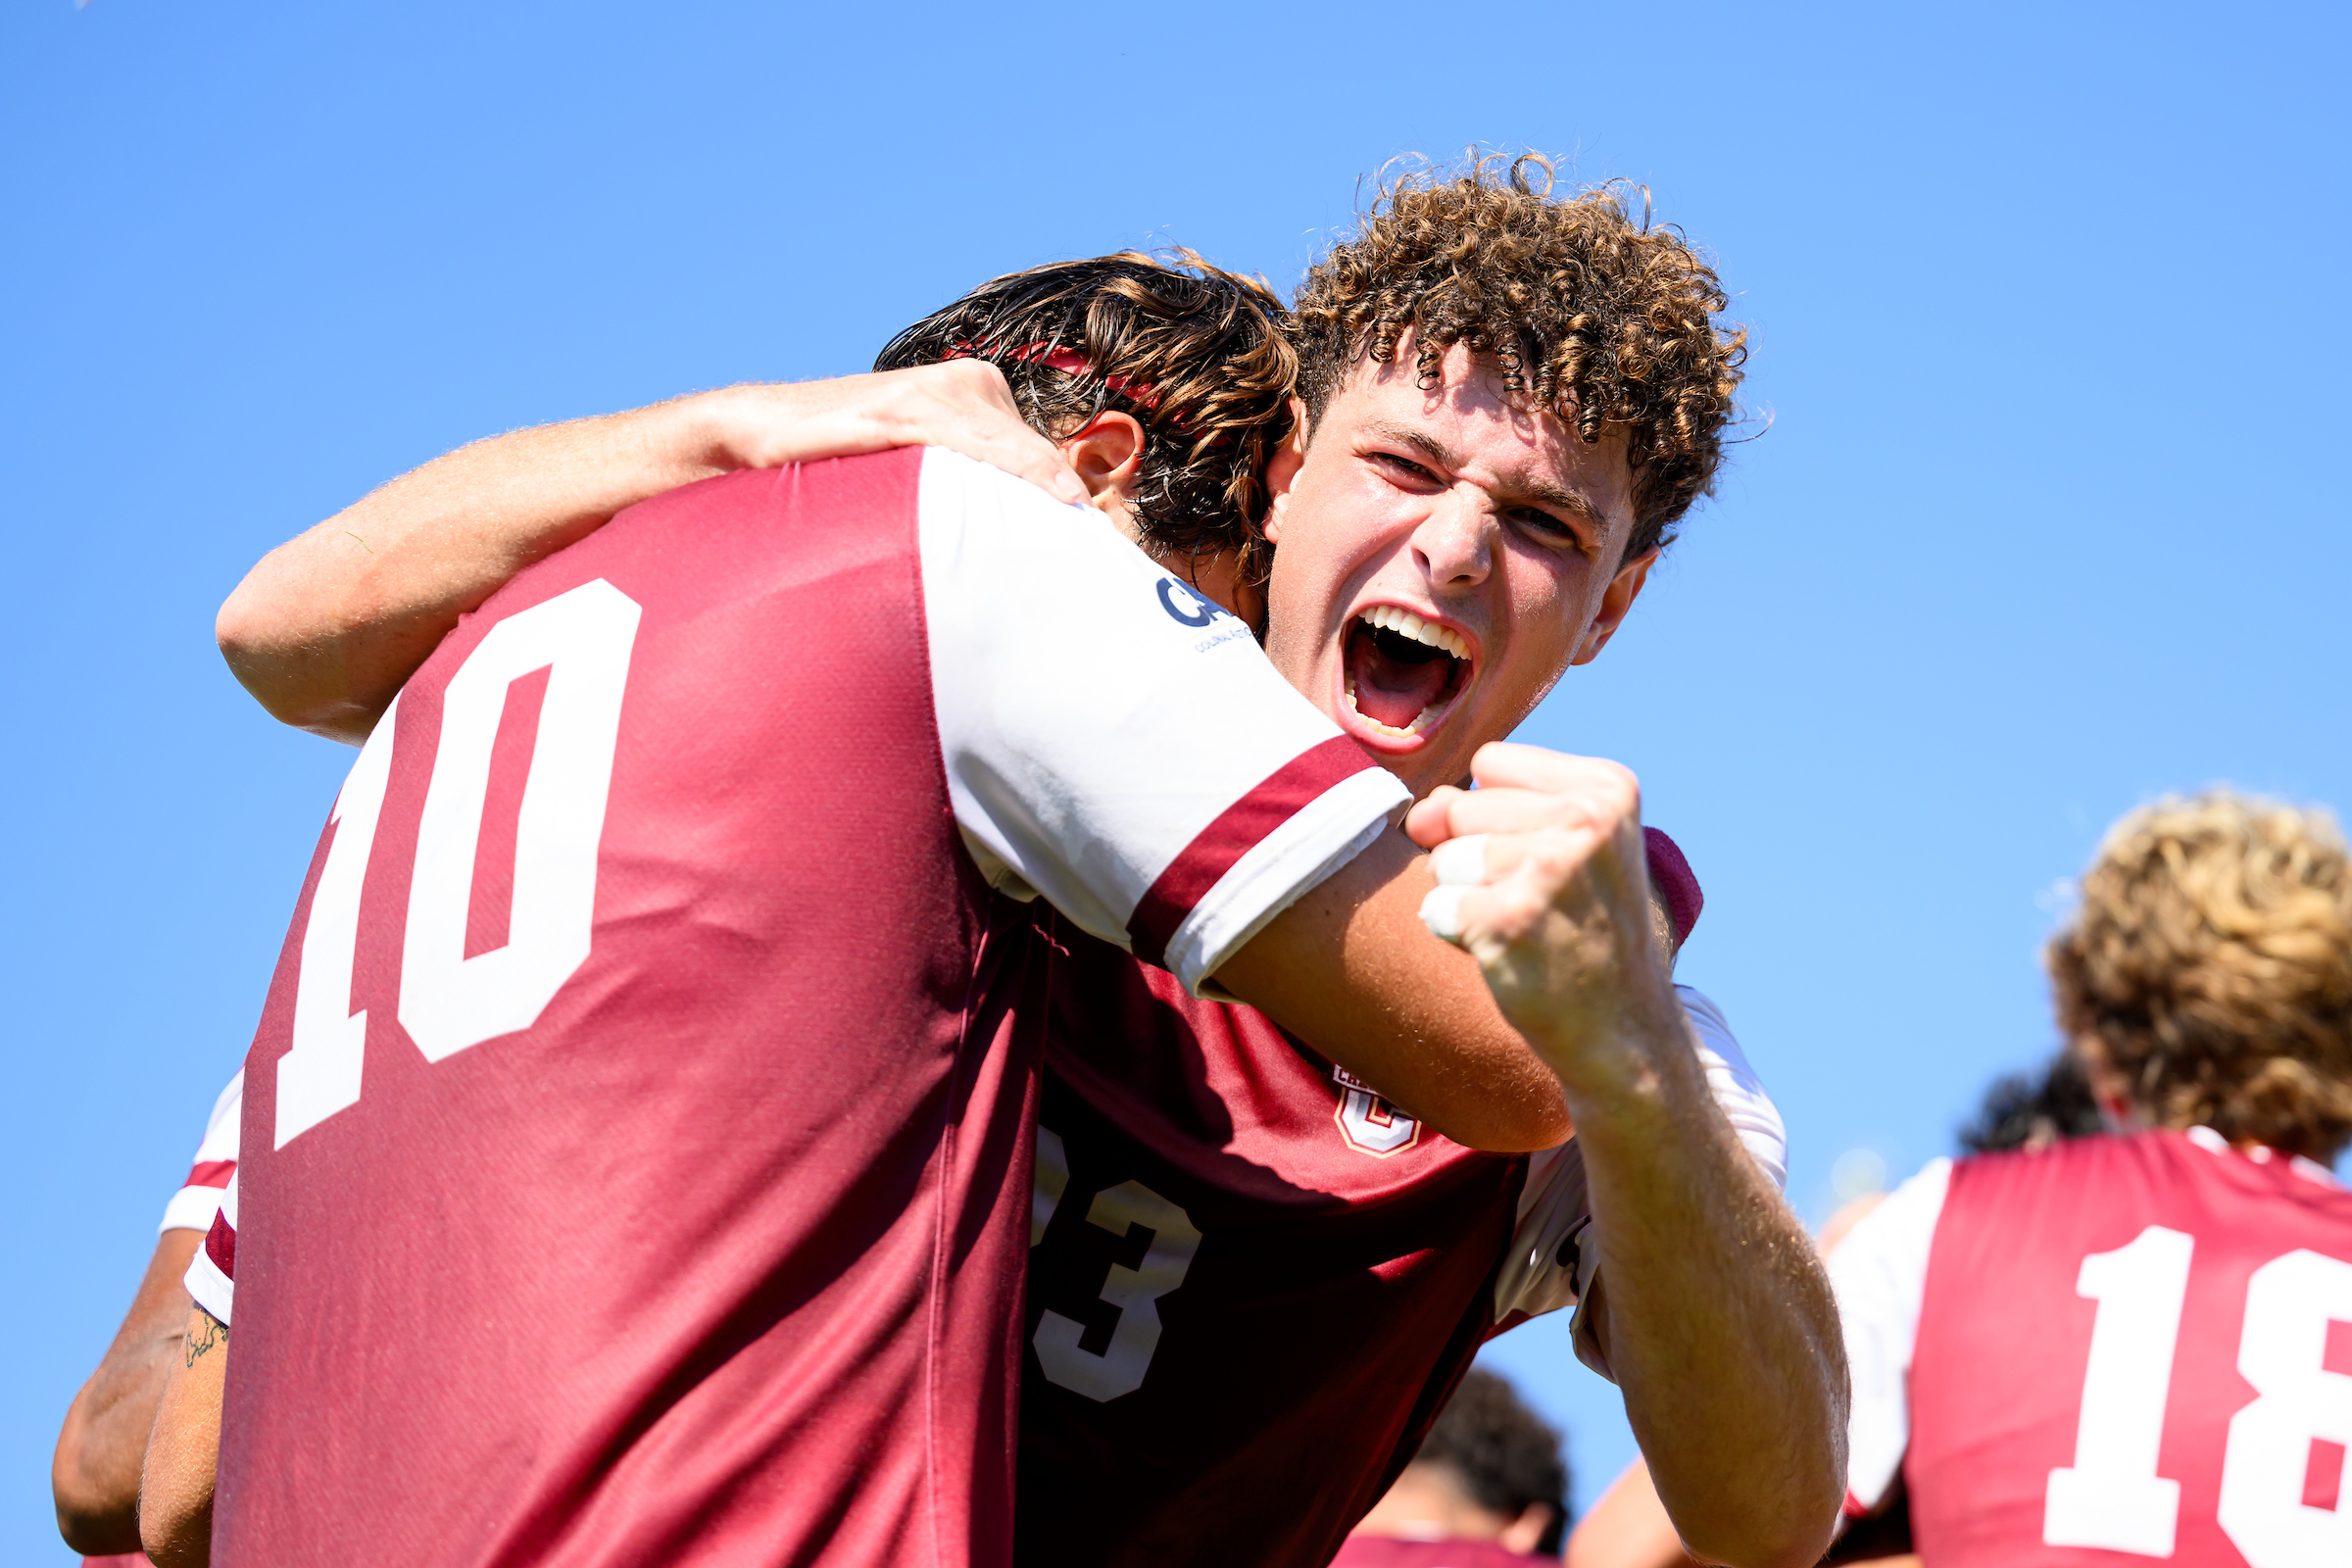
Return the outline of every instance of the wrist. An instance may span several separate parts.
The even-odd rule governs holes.
[[[1671,1114],[1677,1101],[1706,1095],[1705,1083],[1679,1000],[1668,982],[1638,972],[1650,966],[1636,963],[1630,979],[1634,990],[1603,1015],[1608,1019],[1573,1043],[1565,1042],[1545,1052],[1577,1126],[1641,1123],[1657,1114]]]

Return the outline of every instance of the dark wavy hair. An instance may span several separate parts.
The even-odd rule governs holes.
[[[1969,1153],[2040,1149],[2062,1140],[2094,1135],[2105,1127],[2082,1062],[2069,1051],[2060,1051],[2040,1071],[2004,1075],[1988,1087],[1976,1113],[1957,1133],[1957,1142]]]
[[[1613,426],[1627,432],[1635,522],[1626,560],[1669,542],[1672,527],[1715,482],[1745,356],[1745,331],[1718,320],[1729,302],[1714,272],[1676,227],[1648,222],[1646,191],[1618,181],[1556,196],[1551,161],[1532,153],[1514,159],[1475,155],[1451,172],[1427,165],[1385,178],[1357,232],[1308,271],[1293,309],[1302,393],[1313,421],[1361,360],[1390,364],[1409,331],[1423,385],[1436,385],[1444,353],[1457,342],[1499,362],[1506,386],[1592,443]]]
[[[1568,1504],[1570,1477],[1559,1434],[1525,1405],[1508,1380],[1477,1367],[1469,1370],[1436,1420],[1415,1455],[1416,1462],[1448,1466],[1478,1506],[1513,1519],[1534,1503],[1548,1504],[1554,1518],[1538,1549],[1541,1554],[1556,1554],[1570,1518]]]
[[[1265,280],[1223,271],[1185,249],[1163,258],[1134,251],[1039,267],[993,279],[896,335],[875,360],[876,371],[967,357],[990,361],[1002,370],[1027,422],[1054,440],[1065,440],[1113,408],[1136,417],[1147,434],[1133,508],[1145,539],[1164,554],[1192,558],[1234,550],[1246,574],[1262,575],[1268,548],[1258,527],[1267,507],[1264,465],[1292,428],[1288,401],[1297,377],[1296,352],[1283,333],[1283,305]]]

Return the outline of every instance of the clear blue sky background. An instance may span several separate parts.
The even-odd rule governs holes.
[[[17,1371],[0,1391],[0,1557],[59,1561],[45,1481],[57,1421],[117,1323],[213,1095],[243,1053],[315,833],[351,754],[273,725],[237,691],[210,646],[215,607],[260,553],[385,478],[470,437],[722,383],[861,369],[890,331],[989,274],[1064,256],[1177,241],[1288,285],[1351,216],[1361,179],[1394,154],[1484,143],[1555,150],[1576,177],[1629,176],[1714,253],[1755,336],[1749,397],[1775,423],[1747,447],[1602,662],[1568,678],[1526,738],[1625,759],[1700,871],[1709,904],[1683,973],[1722,1001],[1788,1115],[1798,1206],[1821,1218],[1838,1153],[1868,1147],[1898,1173],[1940,1152],[1986,1079],[2052,1045],[2035,948],[2104,822],[2154,792],[2222,780],[2348,805],[2341,337],[2346,239],[2343,12],[2319,6],[1625,7],[1191,6],[293,5],[41,0],[0,15],[0,497],[16,609],[5,628],[5,1036],[22,1189],[3,1218]],[[1559,1328],[1535,1327],[1494,1352],[1572,1432],[1587,1499],[1631,1451],[1612,1392],[1572,1365]]]

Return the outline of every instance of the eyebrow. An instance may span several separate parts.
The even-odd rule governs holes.
[[[1501,499],[1517,502],[1529,502],[1580,518],[1597,531],[1606,531],[1607,516],[1584,494],[1538,479],[1505,485]],[[1446,469],[1459,469],[1459,457],[1428,433],[1407,425],[1377,421],[1368,426],[1379,437],[1413,448]]]

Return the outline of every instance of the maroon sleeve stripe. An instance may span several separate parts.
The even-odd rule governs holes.
[[[193,1165],[182,1187],[225,1188],[236,1167],[236,1159],[200,1161]]]
[[[217,1214],[205,1237],[204,1250],[207,1256],[226,1279],[234,1280],[235,1232],[223,1214]]]
[[[1175,858],[1139,902],[1128,923],[1133,953],[1148,963],[1162,964],[1166,944],[1200,902],[1247,852],[1310,803],[1344,780],[1378,764],[1345,736],[1335,736],[1293,759],[1223,811]]]

